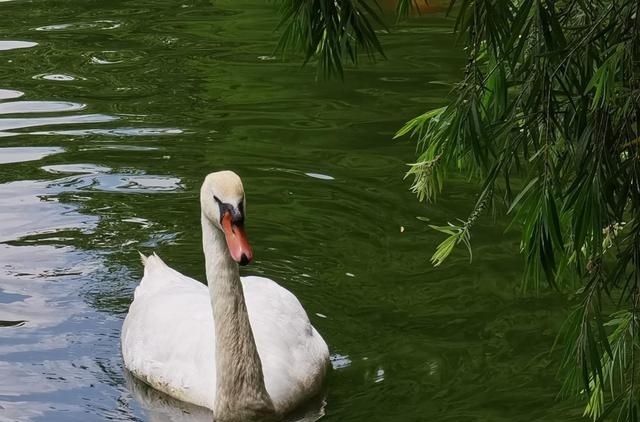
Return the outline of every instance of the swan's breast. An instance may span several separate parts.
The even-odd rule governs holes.
[[[265,386],[277,410],[289,409],[319,392],[328,366],[329,354],[327,345],[312,325],[304,309],[295,295],[271,280],[261,277],[243,277],[243,286],[250,320],[259,355],[261,359],[265,381]]]

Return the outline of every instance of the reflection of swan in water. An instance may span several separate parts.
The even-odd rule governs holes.
[[[144,410],[150,422],[214,422],[214,416],[211,410],[175,399],[151,387],[134,377],[127,369],[123,370],[127,388]],[[326,403],[323,396],[319,395],[308,402],[302,407],[287,416],[282,422],[316,422],[325,415],[324,407]]]
[[[125,365],[133,374],[155,388],[175,398],[211,409],[217,420],[242,420],[285,415],[320,393],[329,363],[329,355],[327,345],[311,324],[302,306],[293,294],[269,279],[251,276],[240,278],[237,264],[247,264],[253,256],[244,232],[245,201],[242,183],[235,173],[224,171],[207,175],[201,189],[201,218],[208,287],[171,269],[156,255],[143,258],[145,270],[122,328],[122,349]]]

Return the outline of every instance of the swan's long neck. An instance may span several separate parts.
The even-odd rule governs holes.
[[[208,218],[202,215],[203,248],[205,256],[206,270],[214,321],[216,345],[216,384],[215,417],[220,420],[253,419],[266,416],[274,412],[273,404],[265,388],[261,362],[257,350],[250,324],[239,274],[238,265],[230,256],[223,234],[219,229],[214,227]]]

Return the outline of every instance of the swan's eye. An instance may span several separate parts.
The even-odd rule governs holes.
[[[227,211],[231,213],[232,215],[232,208],[230,204],[222,202],[218,197],[214,195],[213,197],[219,208],[220,221],[222,221],[222,218]]]
[[[229,203],[223,202],[218,198],[214,195],[213,197],[219,207],[220,223],[222,223],[222,219],[227,211],[231,216],[231,220],[234,225],[241,226],[244,221],[244,210],[243,201],[240,202],[237,208]]]
[[[244,198],[245,197],[241,198],[241,199],[238,204],[238,209],[240,213],[243,217],[243,219],[245,214],[244,205]]]

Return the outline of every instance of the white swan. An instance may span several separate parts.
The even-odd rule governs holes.
[[[321,391],[323,380],[329,365],[328,346],[311,324],[302,306],[292,293],[267,278],[251,276],[240,278],[238,264],[244,265],[252,259],[252,252],[244,232],[245,200],[241,179],[234,172],[222,171],[207,175],[201,189],[201,222],[208,287],[170,268],[155,254],[144,258],[144,274],[124,322],[121,337],[124,363],[131,373],[153,387],[173,397],[211,409],[217,421],[234,421],[284,415]]]

